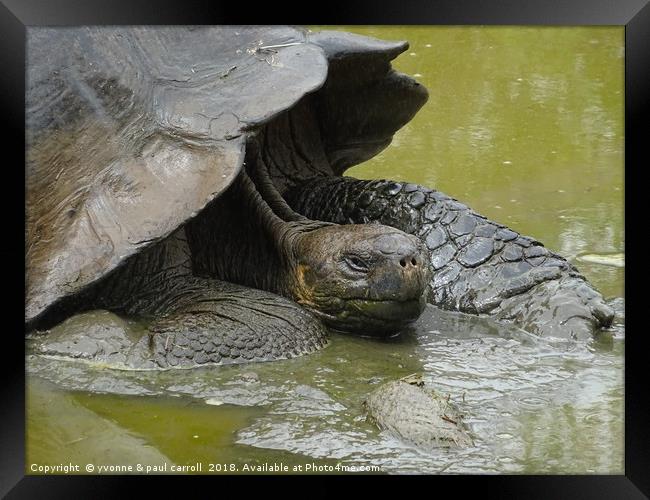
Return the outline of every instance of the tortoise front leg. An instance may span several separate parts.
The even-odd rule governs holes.
[[[468,207],[443,193],[413,184],[403,184],[387,180],[371,181],[335,177],[313,179],[291,189],[284,195],[291,207],[307,217],[341,224],[376,222],[395,227],[422,239],[430,251],[430,261],[433,273],[429,291],[429,302],[439,307],[474,314],[487,314],[499,320],[510,320],[525,330],[536,334],[572,338],[588,338],[599,329],[610,326],[614,314],[603,298],[567,260],[545,248],[541,243],[477,214]]]
[[[164,369],[268,361],[290,358],[316,351],[327,343],[326,328],[312,314],[289,300],[274,294],[216,280],[186,276],[172,286],[177,299],[166,301],[169,309],[157,316],[140,317],[138,321],[104,310],[94,310],[75,315],[46,332],[27,336],[30,353],[80,360],[120,369]]]
[[[189,277],[180,292],[183,296],[180,306],[149,325],[150,347],[154,361],[162,368],[187,367],[209,364],[223,364],[257,362],[291,358],[316,351],[327,343],[326,329],[319,320],[303,308],[285,298],[268,292],[206,278]]]

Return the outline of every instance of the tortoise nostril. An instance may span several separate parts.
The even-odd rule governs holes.
[[[412,257],[408,258],[409,257],[402,257],[399,262],[402,267],[405,268],[410,265],[414,267],[417,267],[418,263],[418,259],[416,257]]]

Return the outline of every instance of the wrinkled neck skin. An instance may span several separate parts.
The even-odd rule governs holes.
[[[245,168],[227,192],[208,207],[194,220],[187,224],[186,229],[192,255],[193,273],[200,276],[208,276],[273,292],[296,300],[298,265],[297,251],[304,234],[323,227],[335,225],[327,222],[313,221],[294,212],[286,203],[274,185],[263,157],[261,144],[258,138],[252,138],[248,143]]]
[[[314,177],[330,177],[333,173],[323,147],[314,104],[310,98],[305,98],[288,112],[280,115],[257,131],[247,142],[245,165],[242,173],[228,190],[186,226],[192,257],[194,274],[213,277],[273,292],[295,299],[297,272],[296,249],[302,234],[333,224],[308,219],[293,211],[284,200],[281,194],[288,189]]]

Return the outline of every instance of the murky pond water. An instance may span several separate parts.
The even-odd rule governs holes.
[[[429,307],[421,319],[400,337],[382,342],[333,334],[328,348],[307,357],[272,363],[156,373],[115,371],[59,361],[28,359],[27,438],[27,473],[32,464],[80,464],[82,474],[86,464],[151,467],[156,472],[170,472],[173,464],[190,472],[277,471],[281,464],[291,471],[341,471],[337,466],[372,466],[390,473],[623,473],[623,326],[618,323],[612,342],[583,344],[535,338],[511,327]],[[416,77],[430,90],[430,100],[413,121],[396,135],[392,145],[378,157],[347,172],[356,177],[407,180],[442,190],[485,215],[544,242],[547,247],[569,258],[622,313],[623,305],[623,28],[577,28],[345,27],[349,31],[390,39],[408,39],[412,47],[393,64],[400,70]],[[466,449],[423,452],[400,443],[365,420],[361,402],[380,383],[421,372],[427,385],[449,394],[470,425],[475,445]]]

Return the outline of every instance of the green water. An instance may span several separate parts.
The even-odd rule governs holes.
[[[585,345],[531,339],[508,327],[453,313],[438,313],[431,307],[409,332],[394,340],[381,342],[335,335],[325,350],[306,357],[274,363],[158,373],[119,372],[39,359],[28,359],[27,473],[32,465],[79,464],[81,474],[87,464],[104,465],[158,467],[157,472],[171,472],[171,465],[201,465],[201,473],[250,472],[251,467],[287,467],[290,472],[311,472],[320,465],[322,472],[341,472],[340,466],[370,466],[389,473],[623,473],[623,328],[619,325],[612,343]],[[495,220],[534,237],[571,260],[607,298],[623,297],[623,28],[347,27],[343,29],[384,39],[408,39],[412,47],[393,63],[398,70],[414,76],[430,90],[430,100],[412,122],[397,133],[391,146],[376,158],[347,172],[355,177],[407,180],[439,189]],[[465,415],[475,438],[475,446],[461,450],[424,453],[396,441],[366,421],[360,403],[376,384],[416,372],[422,374],[427,384],[450,395]]]

